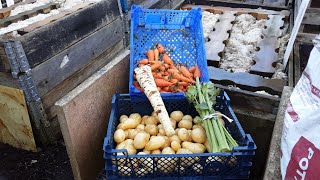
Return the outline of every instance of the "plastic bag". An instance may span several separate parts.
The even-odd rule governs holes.
[[[282,134],[281,147],[281,168],[282,178],[287,180],[320,179],[320,43],[318,43],[320,38],[318,37],[314,48],[311,53],[307,66],[295,88],[290,98],[285,115],[284,125]]]

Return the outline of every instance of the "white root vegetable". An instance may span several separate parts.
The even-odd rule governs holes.
[[[114,139],[116,143],[120,143],[124,141],[126,137],[125,132],[121,129],[119,129],[115,131],[114,135]]]
[[[184,116],[182,112],[180,111],[174,111],[170,114],[170,118],[171,118],[176,121],[179,122],[181,119],[182,121],[183,116]]]
[[[136,74],[136,77],[140,85],[144,90],[144,92],[148,98],[155,112],[159,118],[160,121],[163,126],[167,136],[171,136],[175,134],[175,132],[171,124],[170,118],[159,92],[154,80],[150,66],[142,66],[141,68],[137,68],[134,70]]]

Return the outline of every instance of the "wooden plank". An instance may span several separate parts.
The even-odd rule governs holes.
[[[51,16],[41,21],[36,22],[28,26],[21,29],[17,30],[19,34],[25,34],[33,31],[38,28],[39,28],[48,24],[64,17],[73,13],[75,13],[75,11],[82,9],[91,5],[95,3],[82,3],[80,4],[73,7],[73,8],[62,11],[58,14]]]
[[[286,6],[286,0],[264,0],[263,3],[264,4],[268,5],[281,6]]]
[[[36,146],[29,117],[27,106],[24,97],[23,91],[21,90],[8,87],[0,85],[0,142],[11,145],[11,146],[22,149],[36,152]]]
[[[234,21],[236,17],[235,14],[238,12],[234,11],[225,11],[221,16],[220,14],[219,20],[215,25],[215,30],[210,33],[209,36],[210,41],[205,43],[206,52],[206,56],[208,61],[208,64],[214,66],[218,67],[221,58],[220,55],[224,50],[225,48],[225,42],[229,37],[229,32],[233,26],[232,21]]]
[[[271,10],[279,11],[284,10],[288,10],[289,8],[285,6],[268,5],[262,4],[253,3],[249,2],[245,2],[229,0],[192,0],[191,2],[197,5],[201,5],[218,6],[222,6],[236,8],[245,8],[256,9],[261,8]]]
[[[115,0],[105,0],[97,3],[93,5],[79,11],[71,15],[54,22],[53,22],[46,26],[35,30],[35,31],[26,34],[17,39],[21,41],[27,56],[29,63],[32,68],[36,66],[54,56],[81,40],[105,26],[116,19],[120,16],[120,12],[118,6],[118,2]]]
[[[288,86],[284,87],[283,95],[280,102],[279,109],[276,120],[273,130],[272,136],[267,158],[266,166],[264,174],[263,180],[276,179],[281,179],[282,175],[281,174],[280,166],[281,148],[281,142],[282,132],[285,114],[285,111],[287,107],[293,88],[291,87],[286,87]]]
[[[50,12],[51,10],[56,9],[60,7],[60,5],[56,3],[48,3],[48,4],[38,7],[35,8],[31,10],[20,13],[17,15],[8,17],[0,20],[0,27],[5,27],[13,23],[23,20],[27,19],[36,15],[42,13],[46,14]]]
[[[267,17],[267,15],[282,15],[289,18],[290,12],[285,10],[283,11],[277,11],[261,9],[257,9],[241,8],[233,8],[227,7],[215,6],[199,5],[193,5],[187,4],[182,7],[183,10],[187,9],[196,8],[198,8],[196,7],[202,8],[203,11],[209,11],[211,10],[219,12],[232,11],[236,11],[241,14],[245,13],[246,14],[251,14],[256,17],[257,14],[264,15],[265,15],[265,20]]]
[[[37,66],[32,69],[32,74],[34,82],[38,89],[40,96],[44,95],[51,90],[65,79],[73,74],[83,67],[91,61],[100,55],[107,49],[113,46],[113,45],[124,37],[124,33],[122,28],[122,22],[120,18],[118,19],[88,37],[69,48],[65,50],[59,54],[45,62]]]
[[[316,8],[310,8],[308,9],[307,9],[306,13],[303,19],[302,24],[316,25],[320,25],[320,9]]]
[[[127,92],[128,88],[129,56],[129,50],[126,50],[108,64],[93,75],[57,102],[56,105],[58,114],[58,118],[70,160],[75,180],[86,179],[96,179],[97,175],[103,167],[104,163],[102,145],[107,130],[108,120],[111,109],[111,105],[110,105],[112,97],[115,92]]]
[[[42,102],[47,113],[48,118],[50,119],[57,115],[53,107],[54,103],[64,96],[90,76],[103,66],[110,62],[119,52],[125,48],[123,43],[123,39],[110,48],[97,58],[75,73],[56,86],[55,88],[43,96],[42,97]]]
[[[294,84],[297,84],[301,76],[302,72],[301,73],[300,61],[301,57],[300,59],[300,43],[295,43],[294,48],[294,52],[293,50],[294,56]]]
[[[27,1],[17,3],[9,7],[4,8],[0,9],[0,19],[6,18],[7,17],[11,14],[11,10],[12,10],[18,6],[22,5],[29,4],[36,2],[36,0],[25,0]]]
[[[310,44],[316,36],[316,34],[306,33],[298,33],[296,40],[296,42],[301,42]]]
[[[236,85],[242,89],[249,89],[252,91],[259,91],[263,90],[269,93],[277,95],[281,95],[282,90],[285,85],[286,85],[286,81],[285,80],[275,79],[266,79],[260,76],[246,73],[238,72],[240,73],[232,73],[225,71],[225,70],[213,67],[208,67],[209,74],[209,78],[216,83],[224,85]]]
[[[8,73],[0,72],[0,85],[6,86],[19,89],[19,85],[17,79],[14,79],[10,73]]]

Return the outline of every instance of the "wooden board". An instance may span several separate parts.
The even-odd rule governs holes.
[[[60,53],[56,56],[37,66],[32,69],[32,74],[34,82],[38,89],[40,96],[44,95],[51,90],[65,79],[70,76],[77,71],[94,59],[100,55],[106,50],[113,46],[115,43],[120,41],[124,37],[124,33],[122,28],[122,22],[120,18],[106,26],[101,29],[95,33]]]
[[[0,142],[11,145],[11,146],[22,149],[36,152],[36,146],[29,117],[27,106],[25,101],[23,92],[21,90],[7,87],[0,85]]]
[[[226,86],[231,85],[236,85],[242,89],[244,89],[252,91],[259,91],[263,90],[269,93],[277,95],[281,95],[282,90],[285,85],[286,85],[286,81],[285,80],[275,79],[266,79],[260,76],[246,73],[232,73],[225,71],[225,70],[213,67],[208,67],[209,75],[209,77],[213,82],[221,84]]]
[[[128,88],[129,56],[129,50],[126,50],[108,64],[85,81],[61,99],[56,104],[59,122],[70,159],[75,180],[79,180],[96,179],[97,175],[104,166],[103,151],[102,149],[103,141],[107,131],[108,120],[111,109],[111,101],[112,97],[115,92],[127,92]]]
[[[17,39],[21,41],[27,56],[29,63],[32,68],[41,63],[56,55],[62,51],[100,29],[116,19],[120,17],[120,13],[117,0],[104,0],[93,5],[81,10],[76,13],[70,15],[51,23],[48,25],[35,30],[35,31],[26,34]]]

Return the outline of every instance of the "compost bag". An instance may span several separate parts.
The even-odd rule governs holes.
[[[283,130],[282,134],[281,151],[281,167],[282,179],[298,180],[309,179],[311,180],[316,179],[320,179],[320,42],[320,35],[314,40],[315,46],[311,52],[308,64],[294,90],[291,96],[286,110]]]

